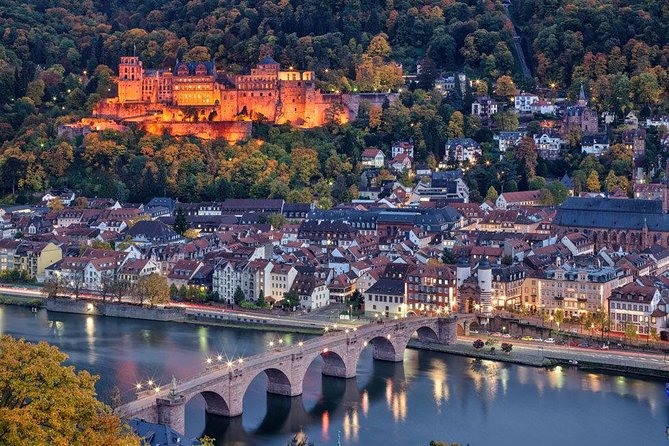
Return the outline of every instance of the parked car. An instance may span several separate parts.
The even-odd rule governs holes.
[[[503,335],[499,332],[493,332],[491,335],[495,337],[500,337]]]
[[[526,341],[533,341],[534,339],[533,337],[529,336],[523,336],[521,339],[521,340]]]
[[[480,332],[477,330],[470,330],[469,333],[472,334],[477,334]]]
[[[555,344],[556,342],[554,338],[548,338],[543,341],[546,343],[551,344]]]
[[[543,342],[543,339],[539,337],[531,339],[534,341],[540,342]]]
[[[602,350],[609,350],[609,346],[608,344],[604,344],[599,348]]]
[[[512,337],[509,333],[505,333],[501,335],[503,336],[502,337],[506,338],[510,338]]]

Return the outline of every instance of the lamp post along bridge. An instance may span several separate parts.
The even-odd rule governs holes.
[[[137,399],[116,408],[116,414],[125,418],[139,418],[151,422],[165,424],[180,432],[185,432],[185,404],[199,394],[204,398],[207,413],[229,417],[242,415],[244,394],[253,380],[261,373],[267,374],[267,392],[291,397],[301,395],[303,391],[303,383],[308,367],[319,356],[323,359],[322,374],[342,378],[352,378],[356,376],[357,363],[362,351],[370,344],[373,349],[373,359],[396,362],[402,361],[407,344],[415,332],[420,342],[436,344],[453,344],[457,339],[458,317],[417,317],[369,324],[357,328],[330,332],[325,335],[289,346],[271,347],[269,351],[246,358],[233,361],[207,361],[208,367],[200,374],[178,383],[173,379],[171,385],[165,388],[158,387],[137,393]]]

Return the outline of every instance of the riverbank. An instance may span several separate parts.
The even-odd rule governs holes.
[[[12,296],[0,295],[0,304],[21,306],[28,307],[33,307],[40,308],[44,306],[44,300],[39,298],[28,297],[16,296]]]
[[[547,368],[551,368],[560,365],[576,367],[584,371],[590,371],[623,374],[658,379],[669,380],[669,364],[665,362],[659,357],[650,362],[621,354],[615,355],[593,352],[546,350],[542,347],[514,345],[514,350],[509,354],[504,353],[497,349],[493,352],[486,348],[476,350],[464,340],[452,345],[445,345],[422,343],[415,339],[411,339],[408,345],[409,348],[445,353],[479,359],[511,363],[518,365]]]

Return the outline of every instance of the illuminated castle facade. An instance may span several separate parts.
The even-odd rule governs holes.
[[[119,65],[118,96],[102,101],[95,107],[94,117],[126,123],[138,123],[148,131],[155,134],[192,135],[208,138],[222,137],[234,141],[250,136],[250,121],[263,118],[277,124],[289,123],[301,127],[317,127],[332,121],[343,123],[355,119],[361,98],[368,100],[378,106],[392,94],[359,95],[341,94],[322,94],[315,86],[314,71],[282,70],[276,61],[268,55],[249,74],[233,75],[217,70],[213,62],[178,62],[173,70],[145,69],[138,57],[122,57]]]

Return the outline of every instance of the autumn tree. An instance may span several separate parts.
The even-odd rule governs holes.
[[[140,441],[119,418],[113,415],[110,408],[96,399],[95,383],[98,378],[85,371],[75,372],[74,367],[61,365],[68,357],[56,348],[45,343],[33,344],[3,335],[0,339],[0,396],[0,443],[10,445],[63,445],[82,446],[86,445],[139,446]]]
[[[500,112],[493,114],[493,120],[498,129],[502,131],[516,131],[519,125],[518,115],[512,111],[506,111],[504,112]]]
[[[447,134],[449,138],[458,138],[464,136],[464,117],[462,113],[456,110],[451,116],[448,125]]]
[[[165,278],[155,272],[139,279],[135,287],[134,294],[138,302],[142,304],[147,301],[151,306],[165,304],[169,302],[169,287]]]
[[[601,186],[598,173],[594,170],[592,170],[588,176],[586,182],[586,187],[589,192],[600,192],[601,190]]]
[[[496,189],[491,185],[488,189],[485,198],[486,201],[492,201],[494,204],[498,197],[498,193]]]
[[[517,90],[515,84],[513,80],[510,76],[504,75],[498,78],[495,87],[495,92],[498,96],[503,97],[510,97],[516,94]]]
[[[529,179],[533,178],[536,174],[538,155],[535,143],[533,137],[524,137],[513,150],[513,157],[517,160],[523,171]]]

